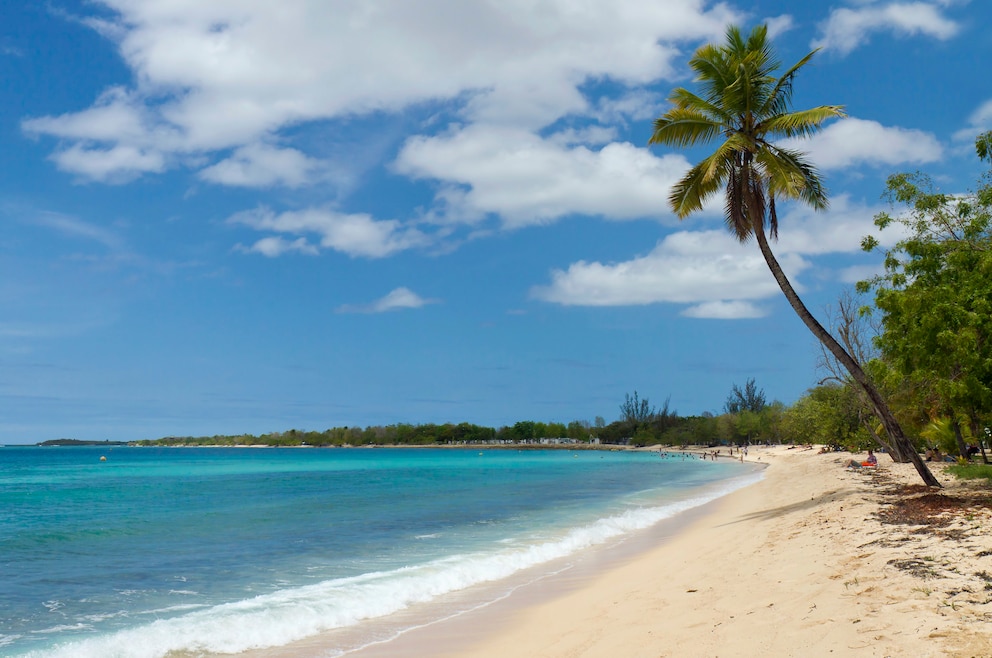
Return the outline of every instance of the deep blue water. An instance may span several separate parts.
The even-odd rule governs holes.
[[[283,644],[324,631],[364,623],[482,582],[495,581],[646,527],[685,508],[700,504],[757,477],[753,471],[737,464],[661,458],[655,453],[551,450],[539,451],[449,449],[307,449],[4,447],[0,457],[0,656],[161,657],[171,651],[230,652]]]

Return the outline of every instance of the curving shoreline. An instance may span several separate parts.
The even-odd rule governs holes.
[[[672,537],[620,564],[611,564],[585,581],[514,596],[502,603],[409,633],[389,643],[349,654],[357,658],[431,655],[488,658],[512,655],[553,658],[577,656],[593,658],[680,656],[992,656],[992,565],[992,518],[987,493],[937,472],[946,489],[938,495],[966,501],[956,512],[944,513],[946,525],[930,526],[907,515],[900,519],[901,500],[921,495],[913,467],[884,460],[877,473],[844,470],[840,454],[776,447],[751,449],[748,461],[768,464],[764,480],[707,505]],[[279,655],[317,655],[300,652]]]

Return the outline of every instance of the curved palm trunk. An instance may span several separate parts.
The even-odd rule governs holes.
[[[767,240],[762,223],[758,220],[754,222],[753,232],[766,263],[791,306],[807,327],[848,371],[865,393],[894,445],[898,448],[900,455],[908,457],[927,486],[938,487],[942,486],[924,463],[912,442],[907,438],[879,392],[858,364],[808,310],[788,280],[773,253]]]

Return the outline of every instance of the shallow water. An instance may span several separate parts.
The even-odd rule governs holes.
[[[662,458],[656,453],[551,450],[395,449],[319,449],[33,448],[0,448],[0,655],[160,657],[170,652],[235,652],[253,648],[279,646],[337,628],[351,628],[448,597],[479,584],[498,581],[636,531],[739,486],[756,475],[738,464]]]

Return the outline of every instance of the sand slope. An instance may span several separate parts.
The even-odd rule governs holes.
[[[949,525],[891,523],[880,522],[877,513],[885,513],[890,521],[905,521],[914,511],[890,508],[891,502],[927,494],[921,486],[891,494],[900,483],[914,484],[920,480],[911,466],[895,464],[883,455],[878,473],[845,470],[841,465],[851,455],[780,448],[751,450],[750,459],[770,463],[765,479],[718,502],[709,513],[670,541],[628,563],[602,574],[580,589],[539,604],[516,609],[508,620],[489,626],[480,618],[473,639],[460,638],[456,647],[444,648],[444,655],[502,658],[509,656],[550,657],[781,656],[992,656],[992,516],[988,508],[988,491],[960,484],[937,471],[948,487],[937,496],[955,501]],[[431,629],[435,642],[444,634],[443,627]],[[420,649],[433,644],[425,634]]]

